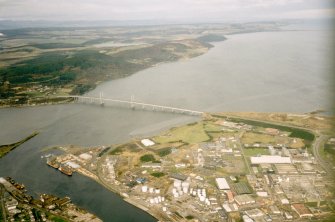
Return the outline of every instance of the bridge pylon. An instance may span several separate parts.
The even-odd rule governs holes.
[[[134,99],[134,95],[131,95],[130,101],[130,105],[131,109],[135,109]]]
[[[104,92],[100,92],[99,101],[100,99],[100,105],[103,106],[104,106],[103,93]]]

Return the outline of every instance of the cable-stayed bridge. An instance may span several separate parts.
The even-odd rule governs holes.
[[[148,103],[138,102],[134,101],[134,97],[132,96],[130,100],[120,100],[116,99],[106,98],[103,97],[103,92],[102,94],[101,92],[99,97],[89,96],[67,95],[69,96],[58,96],[58,98],[69,98],[73,99],[78,102],[87,103],[98,104],[103,105],[108,102],[108,103],[112,103],[122,105],[122,104],[128,106],[129,108],[136,109],[140,109],[154,111],[168,112],[185,114],[190,115],[202,115],[205,113],[204,112],[188,109],[160,105]]]

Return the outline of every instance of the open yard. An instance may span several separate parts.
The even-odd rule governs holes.
[[[268,155],[270,154],[268,150],[269,149],[263,148],[248,148],[244,149],[244,155],[248,157],[260,155]]]
[[[185,126],[171,129],[171,130],[160,136],[155,137],[154,140],[157,143],[169,143],[173,142],[182,141],[186,143],[193,144],[198,143],[209,140],[210,139],[204,130],[204,127],[202,122],[198,122],[200,123],[189,124]]]
[[[248,132],[244,134],[242,138],[242,142],[245,144],[252,144],[257,143],[268,144],[287,143],[289,142],[289,138],[287,137],[272,136],[270,135],[258,133],[257,133]]]

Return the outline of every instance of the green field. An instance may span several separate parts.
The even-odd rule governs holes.
[[[155,137],[154,140],[157,143],[161,143],[161,144],[181,141],[189,144],[193,144],[202,142],[206,141],[210,139],[208,135],[206,133],[202,122],[198,122],[198,123],[188,125],[172,129],[166,133],[160,136]]]
[[[217,124],[215,124],[212,122],[204,122],[204,130],[208,132],[222,132],[222,129],[223,127]]]
[[[312,141],[313,141],[315,137],[313,133],[307,130],[297,128],[286,126],[278,125],[270,123],[260,122],[262,121],[251,120],[247,120],[239,118],[231,117],[230,116],[230,121],[239,123],[243,123],[254,126],[265,128],[273,128],[286,132],[290,132],[290,135],[288,136],[293,137],[303,139],[305,144],[308,145],[310,145]],[[223,116],[216,116],[219,117],[225,117]]]
[[[268,155],[270,154],[267,148],[245,148],[244,151],[244,155],[248,157],[260,155]]]

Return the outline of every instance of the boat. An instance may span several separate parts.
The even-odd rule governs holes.
[[[48,158],[47,163],[48,165],[56,169],[57,169],[61,166],[60,165],[56,160],[55,162],[55,158]]]
[[[61,166],[56,162],[47,162],[48,165],[56,169],[57,169]]]
[[[62,165],[57,169],[60,171],[65,174],[69,176],[72,176],[73,171],[72,170],[70,167],[63,165]]]

